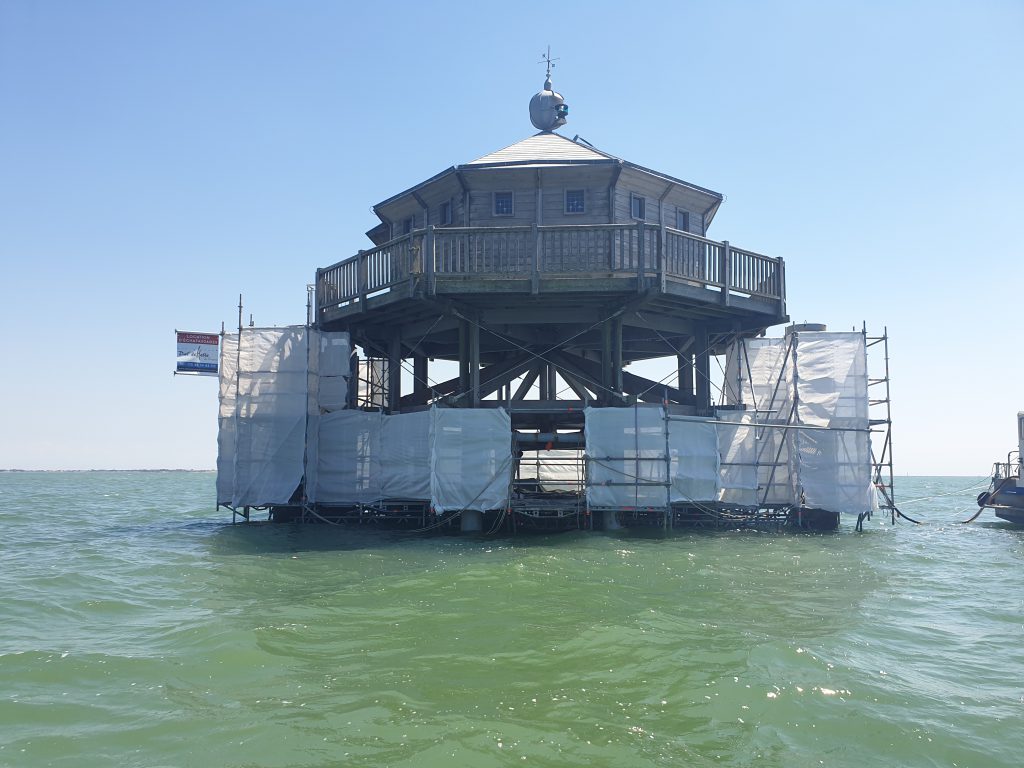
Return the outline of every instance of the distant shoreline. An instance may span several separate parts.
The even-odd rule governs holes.
[[[216,472],[216,469],[189,469],[167,468],[127,469],[34,469],[8,468],[6,469],[0,469],[0,473],[30,473],[35,472],[44,473],[73,473],[96,472],[116,472],[120,473],[127,472],[177,472],[210,473]]]

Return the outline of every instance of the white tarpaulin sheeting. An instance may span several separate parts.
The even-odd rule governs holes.
[[[664,409],[659,407],[635,407],[631,408],[586,408],[586,450],[589,468],[588,501],[591,507],[620,509],[641,508],[665,508],[669,502],[705,502],[717,500],[720,487],[720,466],[719,441],[716,425],[705,419],[693,419],[675,416],[666,419]]]
[[[431,497],[431,426],[433,419],[433,410],[384,417],[381,444],[382,495],[391,499],[426,499]]]
[[[719,442],[721,490],[718,499],[724,503],[755,507],[759,502],[758,491],[757,444],[752,412],[738,411],[720,411],[718,415],[720,422],[717,426],[717,433]]]
[[[218,504],[231,504],[234,490],[236,380],[238,335],[225,335],[222,340],[220,364],[218,426],[218,446],[216,492]]]
[[[757,457],[760,501],[771,503],[800,504],[853,515],[876,508],[876,502],[871,480],[866,348],[862,332],[792,331],[781,339],[752,339],[731,346],[727,363],[728,401],[743,404],[757,413]],[[736,440],[748,439],[737,430]]]
[[[633,408],[585,408],[585,434],[588,465],[588,502],[591,507],[616,509],[665,508],[668,502],[666,422],[661,408],[637,407]]]
[[[434,408],[431,428],[431,499],[436,512],[465,509],[474,510],[490,510],[504,508],[508,501],[512,464],[511,441],[511,418],[505,409],[446,409]]]
[[[717,425],[706,420],[689,419],[673,416],[667,423],[669,439],[671,490],[671,501],[676,502],[701,501],[713,501],[718,498],[720,486],[720,461]]]
[[[243,328],[236,348],[237,352],[233,489],[230,502],[233,507],[286,503],[291,500],[303,477],[303,459],[305,446],[307,395],[307,329],[303,327],[285,328]]]
[[[341,410],[321,415],[319,422],[319,441],[316,483],[307,488],[307,498],[312,502],[335,504],[373,503],[383,498],[381,463],[381,436],[385,417],[380,413],[355,410]]]
[[[429,499],[437,512],[466,509],[483,510],[503,508],[507,502],[511,469],[511,419],[504,409],[484,410],[434,408],[428,411],[392,415],[354,410],[344,410],[322,415],[319,420],[316,485],[307,490],[310,501],[326,504],[371,504],[386,499]]]
[[[559,492],[578,493],[583,486],[584,475],[583,451],[568,449],[549,449],[529,452],[519,460],[518,478],[524,480],[537,480],[539,488],[545,492]]]
[[[857,514],[873,509],[875,496],[871,482],[866,353],[864,335],[856,332],[800,332],[797,336],[795,374],[798,424],[827,427],[829,431],[797,430],[794,434],[798,481],[805,505],[843,513]]]
[[[237,507],[288,503],[303,480],[305,456],[312,446],[314,453],[312,467],[316,466],[315,454],[316,442],[307,437],[316,434],[320,409],[317,403],[319,388],[318,362],[325,348],[330,348],[329,360],[344,358],[347,363],[350,346],[347,333],[326,334],[301,326],[280,328],[242,328],[240,334],[224,335],[221,348],[219,412],[217,502]],[[307,343],[311,337],[314,341],[311,348]]]

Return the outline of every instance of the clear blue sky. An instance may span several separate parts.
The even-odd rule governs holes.
[[[1024,214],[1024,2],[753,2],[543,3],[139,2],[2,0],[0,12],[0,295],[5,333],[0,385],[0,468],[213,468],[215,457],[216,380],[173,376],[174,328],[203,331],[234,325],[238,293],[261,326],[303,322],[307,284],[317,269],[365,248],[371,205],[455,163],[462,163],[531,135],[526,104],[544,79],[538,56],[548,43],[559,58],[553,80],[572,108],[566,135],[580,134],[602,150],[726,194],[709,236],[786,259],[790,316],[840,329],[862,324],[891,334],[897,472],[978,475],[1016,443],[1014,413],[1024,408],[1020,228]]]

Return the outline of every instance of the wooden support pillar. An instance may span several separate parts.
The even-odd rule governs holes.
[[[458,391],[461,393],[468,391],[470,387],[470,375],[469,371],[470,367],[469,352],[469,323],[464,320],[460,320],[459,325],[459,378]]]
[[[355,409],[358,405],[360,382],[359,376],[360,372],[359,357],[357,351],[353,348],[349,361],[349,378],[347,395],[348,405],[349,409]]]
[[[623,391],[623,322],[621,316],[613,320],[612,336],[613,356],[613,381],[612,388],[620,395]]]
[[[609,390],[614,386],[613,363],[612,322],[609,320],[602,323],[601,384],[603,388],[599,395],[600,404],[606,404],[610,403]]]
[[[705,414],[709,412],[711,407],[710,375],[710,363],[709,336],[706,326],[698,324],[695,330],[695,383],[696,405],[699,414]]]
[[[396,332],[392,337],[389,347],[388,362],[388,409],[391,414],[400,412],[402,358],[401,336]]]
[[[677,355],[677,368],[678,374],[677,388],[684,396],[693,397],[694,393],[694,362],[692,353],[684,353]]]
[[[478,323],[469,323],[469,374],[470,378],[469,385],[472,391],[470,401],[472,407],[479,407],[480,403],[480,331]]]
[[[428,358],[423,355],[415,355],[413,359],[414,371],[414,393],[418,397],[429,398],[428,387]]]

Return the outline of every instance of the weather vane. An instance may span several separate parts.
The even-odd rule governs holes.
[[[554,65],[553,62],[559,60],[560,56],[553,59],[551,58],[550,44],[547,48],[546,54],[542,54],[542,59],[539,63],[546,63],[547,66],[546,77],[550,79],[552,69]]]

